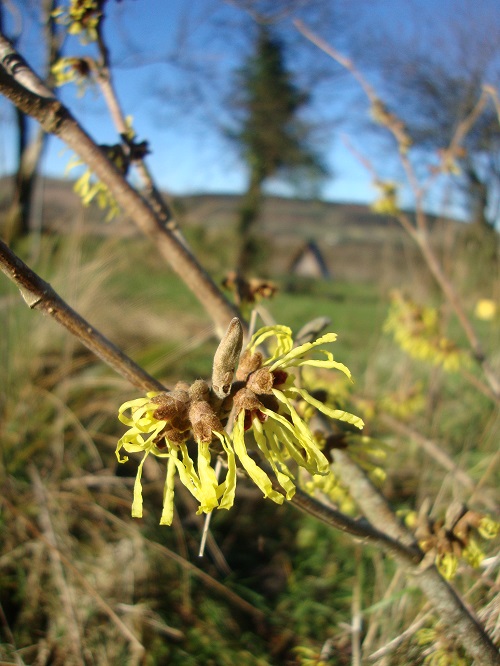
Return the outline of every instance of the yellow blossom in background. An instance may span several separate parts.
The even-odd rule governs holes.
[[[500,523],[495,521],[487,516],[483,516],[479,522],[477,528],[478,532],[483,538],[488,540],[496,538],[498,536],[500,529]]]
[[[447,580],[451,580],[455,577],[458,567],[458,558],[454,553],[449,552],[436,556],[436,566],[441,575]]]
[[[476,318],[485,321],[492,321],[498,313],[499,308],[498,304],[494,300],[490,299],[480,299],[476,304],[474,314]]]
[[[68,33],[74,35],[79,35],[82,43],[85,43],[97,40],[97,29],[102,16],[101,8],[103,4],[103,0],[70,0],[68,7],[62,6],[58,7],[53,11],[52,16],[56,18],[57,22],[68,27]]]
[[[339,510],[348,515],[354,515],[356,512],[356,504],[351,496],[347,487],[342,484],[333,473],[326,476],[318,476],[311,477],[307,480],[301,483],[301,488],[314,497],[319,493],[325,495]]]
[[[425,407],[426,400],[423,391],[423,384],[420,382],[405,390],[402,389],[383,396],[377,401],[377,407],[383,412],[391,415],[403,421],[410,419],[422,411]]]
[[[423,662],[425,666],[467,666],[467,662],[457,653],[453,646],[447,644],[446,637],[445,639],[436,628],[424,628],[419,630],[415,633],[414,638],[419,646],[427,646],[427,652],[431,651],[425,658]]]
[[[374,184],[379,193],[377,198],[372,203],[370,207],[372,211],[381,214],[398,216],[400,210],[398,202],[398,188],[397,184],[391,181],[375,181]]]
[[[470,538],[468,543],[462,552],[462,557],[466,560],[468,564],[474,568],[478,568],[481,564],[485,557],[485,554],[474,539]]]
[[[470,358],[468,353],[460,348],[452,341],[441,335],[438,309],[425,306],[421,306],[403,296],[401,292],[395,290],[392,294],[391,304],[387,318],[384,324],[384,332],[392,333],[396,343],[413,358],[426,361],[434,365],[441,366],[445,371],[453,372],[470,365]]]
[[[304,401],[329,418],[344,421],[358,428],[363,428],[362,419],[348,412],[325,405],[296,384],[296,377],[289,370],[306,366],[339,370],[350,378],[350,373],[346,366],[334,360],[332,352],[317,347],[334,341],[337,336],[331,332],[314,341],[295,347],[290,328],[283,326],[261,328],[253,337],[240,359],[231,393],[222,402],[204,380],[198,380],[190,386],[181,382],[170,392],[148,394],[145,398],[125,402],[119,409],[119,420],[129,428],[117,443],[116,456],[123,463],[128,458],[120,455],[121,450],[131,453],[139,452],[143,454],[136,477],[132,515],[142,517],[142,469],[148,455],[168,459],[161,524],[172,524],[175,475],[199,502],[198,513],[208,513],[215,509],[229,509],[234,503],[237,461],[266,497],[280,504],[294,496],[296,485],[292,467],[303,468],[313,477],[331,475],[330,463],[320,448],[306,421],[301,417],[295,406],[297,401]],[[226,469],[225,478],[219,482],[215,472],[215,459],[218,455]],[[264,342],[274,342],[272,353],[266,359],[259,349]],[[223,425],[231,408],[234,414],[234,424],[231,433]],[[284,493],[277,491],[269,475],[271,470]],[[259,464],[256,452],[265,463]]]
[[[477,535],[487,540],[495,538],[498,534],[500,525],[488,516],[469,509],[461,503],[453,502],[448,506],[444,520],[431,518],[427,513],[427,507],[423,506],[418,515],[414,512],[407,513],[405,522],[410,526],[407,518],[411,518],[411,526],[417,539],[419,546],[426,555],[426,559],[433,555],[436,566],[443,577],[449,580],[453,579],[457,573],[460,558],[476,569],[485,558],[485,554],[476,539]]]
[[[88,59],[84,58],[70,57],[65,57],[57,60],[51,67],[51,72],[54,78],[55,85],[59,87],[68,83],[72,82],[76,84],[78,88],[78,96],[81,97],[84,93],[86,87],[90,80],[91,71]]]
[[[73,186],[75,193],[79,195],[84,206],[89,206],[93,200],[98,205],[101,210],[108,210],[105,221],[108,222],[119,214],[120,209],[116,200],[106,185],[96,178],[96,177],[90,169],[86,168],[82,175],[76,180]],[[68,163],[66,167],[66,173],[74,168],[85,164],[75,155]]]

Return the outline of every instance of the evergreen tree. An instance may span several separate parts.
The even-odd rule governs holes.
[[[238,143],[249,170],[249,179],[240,214],[239,225],[240,248],[238,262],[238,272],[243,275],[252,264],[258,249],[258,241],[254,236],[252,227],[259,215],[262,203],[262,193],[264,182],[271,177],[276,176],[289,179],[291,175],[310,180],[325,175],[326,171],[310,144],[310,129],[299,117],[299,111],[310,101],[310,94],[301,90],[293,83],[291,73],[286,69],[284,44],[271,33],[268,26],[260,25],[254,52],[245,65],[238,73],[237,83],[240,94],[236,104],[240,114],[238,130],[231,135]]]

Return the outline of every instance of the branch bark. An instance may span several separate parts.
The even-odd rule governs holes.
[[[466,314],[457,291],[447,276],[429,240],[425,213],[422,206],[423,190],[419,185],[415,172],[406,154],[405,134],[401,121],[392,114],[387,114],[383,124],[395,138],[399,148],[400,158],[415,198],[416,220],[416,227],[412,224],[407,215],[401,212],[396,218],[417,244],[432,275],[453,309],[468,339],[474,358],[483,370],[484,376],[496,399],[500,399],[500,381],[488,362],[481,344],[469,319]],[[359,84],[372,104],[380,103],[380,99],[373,88],[365,79],[352,62],[315,34],[301,20],[295,20],[294,25],[301,34],[352,74]],[[484,108],[491,91],[486,88],[471,113],[458,127],[448,149],[452,155],[456,151]]]
[[[475,664],[483,666],[500,666],[500,654],[471,609],[467,608],[450,584],[440,575],[435,566],[423,568],[413,563],[401,553],[393,552],[393,556],[429,600],[438,616],[450,633],[463,647],[469,656],[475,659]],[[371,483],[362,470],[350,460],[349,456],[344,451],[334,450],[334,468],[343,482],[347,485],[352,496],[365,516],[375,528],[405,543],[413,542],[413,535],[400,524],[386,500]]]
[[[51,286],[33,271],[18,257],[10,249],[4,242],[0,240],[0,269],[19,287],[22,297],[30,308],[39,310],[43,313],[49,315],[65,328],[103,361],[133,385],[145,391],[152,390],[165,390],[164,386],[146,372],[69,306],[54,290]]]
[[[119,171],[55,96],[36,75],[3,35],[0,35],[0,92],[13,102],[20,110],[36,119],[45,131],[58,137],[79,155],[111,192],[120,206],[135,223],[152,241],[174,270],[197,297],[214,322],[221,336],[230,321],[237,313],[236,309],[231,305],[185,245],[168,229],[142,197],[132,188]]]

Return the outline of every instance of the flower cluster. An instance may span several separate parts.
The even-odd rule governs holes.
[[[385,182],[376,180],[374,182],[374,186],[378,191],[378,196],[372,203],[370,207],[373,212],[383,215],[391,215],[396,216],[401,212],[398,203],[398,185],[390,180]]]
[[[438,311],[434,308],[421,306],[406,298],[397,290],[392,293],[392,301],[390,310],[384,326],[384,330],[393,334],[395,340],[404,351],[414,358],[427,361],[435,365],[442,366],[444,370],[452,372],[468,365],[470,361],[469,357],[465,351],[457,347],[454,342],[441,335]]]
[[[475,537],[479,536],[485,539],[494,539],[498,534],[500,525],[489,517],[477,512],[467,509],[464,505],[452,503],[448,509],[444,520],[432,520],[423,509],[418,516],[414,516],[415,528],[415,535],[422,550],[428,558],[434,560],[437,567],[444,578],[451,579],[455,577],[458,567],[459,559],[463,558],[469,565],[476,568],[480,565],[485,556]]]
[[[68,34],[81,35],[83,42],[96,41],[97,37],[97,29],[102,16],[102,10],[103,0],[70,0],[69,8],[59,7],[53,12],[53,16],[61,23],[68,26]]]
[[[78,96],[82,96],[85,92],[85,88],[90,81],[92,69],[90,59],[81,57],[64,57],[57,60],[51,67],[51,72],[54,78],[55,85],[59,87],[71,82],[75,83],[78,88]]]
[[[305,366],[336,369],[350,377],[350,372],[344,365],[335,361],[331,352],[317,347],[335,341],[336,335],[330,332],[316,340],[295,347],[290,328],[283,326],[263,327],[253,336],[240,358],[242,333],[239,320],[234,318],[215,355],[211,387],[201,379],[190,385],[181,382],[170,392],[152,393],[143,398],[126,402],[119,409],[119,420],[130,428],[118,442],[116,453],[119,461],[124,462],[128,457],[120,457],[120,451],[144,452],[136,477],[132,515],[142,517],[142,495],[141,478],[144,462],[149,454],[168,459],[161,524],[172,524],[175,474],[199,502],[199,513],[207,513],[216,508],[230,508],[234,501],[238,464],[266,497],[280,504],[295,494],[295,478],[290,467],[295,466],[306,470],[313,476],[330,474],[330,465],[309,427],[296,408],[297,400],[304,401],[330,418],[342,420],[359,428],[363,427],[362,419],[352,414],[326,405],[298,386],[294,372]],[[213,463],[217,456],[223,461],[226,468],[225,478],[219,482]],[[274,340],[274,351],[266,358],[259,348]],[[272,471],[276,480],[274,485],[269,475]],[[319,352],[311,358],[307,356],[310,352]]]
[[[399,387],[398,390],[381,396],[377,403],[377,408],[382,412],[395,417],[402,421],[406,421],[413,417],[424,410],[426,404],[425,399],[423,383],[419,382],[409,387]]]
[[[416,632],[414,638],[419,646],[425,647],[426,656],[423,662],[423,666],[467,666],[467,661],[459,652],[456,646],[451,644],[448,637],[442,632],[442,628],[439,624],[434,627],[423,628]]]
[[[82,174],[75,182],[73,188],[75,193],[79,195],[84,206],[89,206],[93,200],[100,209],[108,211],[105,220],[107,222],[114,218],[120,211],[118,204],[108,187],[101,181],[97,179],[94,173],[87,167]],[[106,154],[115,164],[121,171],[123,166],[122,154],[118,151],[108,150],[116,147],[101,146],[101,148]],[[67,163],[66,172],[85,163],[75,156]]]

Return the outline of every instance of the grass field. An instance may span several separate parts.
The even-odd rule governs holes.
[[[201,523],[188,498],[179,490],[178,520],[171,529],[157,527],[164,476],[155,465],[147,472],[144,487],[146,513],[143,521],[130,520],[131,483],[137,463],[117,467],[113,449],[123,429],[116,419],[117,406],[138,394],[51,321],[26,307],[15,287],[0,278],[0,312],[3,328],[0,338],[0,435],[2,439],[0,478],[6,501],[1,515],[0,598],[5,633],[0,652],[3,663],[14,663],[14,646],[29,664],[46,648],[52,655],[47,664],[72,664],[70,642],[78,639],[94,664],[136,663],[127,627],[148,647],[147,664],[249,664],[307,664],[293,648],[302,647],[318,652],[327,639],[335,646],[330,664],[351,664],[350,624],[355,602],[362,608],[366,654],[380,646],[417,617],[423,601],[379,551],[353,546],[351,541],[287,507],[270,506],[248,487],[243,489],[232,512],[217,512],[206,558],[196,559]],[[497,508],[499,415],[489,400],[462,374],[448,374],[407,357],[382,330],[390,297],[380,285],[284,279],[278,294],[264,306],[275,321],[297,329],[314,317],[327,316],[339,337],[331,351],[354,372],[353,386],[338,385],[346,406],[364,415],[369,435],[383,440],[390,452],[384,465],[388,474],[383,488],[394,504],[402,508],[417,508],[425,497],[431,497],[437,515],[454,499],[468,500],[480,510]],[[38,247],[30,238],[18,250],[25,260],[86,318],[148,370],[169,385],[181,378],[209,377],[216,340],[204,310],[145,241],[74,237],[46,237]],[[395,404],[417,386],[423,397],[417,408],[397,421],[431,441],[472,479],[467,488],[414,439],[392,430],[383,419],[383,404]],[[498,321],[477,323],[493,363],[499,365]],[[464,567],[456,585],[480,590],[472,596],[479,605],[490,599],[478,573]],[[418,647],[410,636],[386,664],[423,663]],[[189,561],[173,559],[172,550]]]

